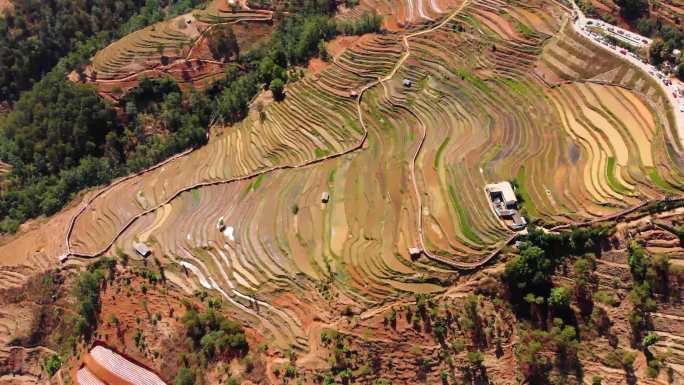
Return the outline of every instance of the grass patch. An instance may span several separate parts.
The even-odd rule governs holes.
[[[609,157],[607,164],[607,180],[610,187],[615,191],[621,193],[629,193],[629,189],[628,189],[620,183],[617,180],[615,176],[615,157]]]
[[[329,175],[328,178],[328,183],[333,183],[335,181],[336,173],[336,169],[333,169]]]
[[[417,83],[417,91],[422,91],[427,87],[429,80],[430,75],[429,77],[429,75],[420,79]]]
[[[483,30],[483,27],[480,21],[469,15],[465,15],[462,17],[464,20],[464,21],[470,24],[476,29]]]
[[[535,31],[525,24],[518,21],[515,22],[515,27],[516,31],[523,35],[524,37],[528,38],[532,38],[536,36],[536,35]]]
[[[353,131],[355,131],[358,133],[362,134],[365,132],[364,131],[360,125],[358,124],[356,120],[352,118],[348,118],[345,122],[347,126],[351,127]]]
[[[442,142],[438,148],[434,161],[433,165],[434,169],[438,169],[441,157],[451,137],[447,136]]]
[[[251,191],[255,191],[260,187],[262,183],[264,178],[264,174],[261,174],[254,180],[250,187]]]
[[[317,148],[313,151],[315,152],[315,157],[320,158],[324,157],[329,155],[330,153],[329,149],[325,149]]]
[[[466,81],[470,83],[475,87],[484,93],[488,95],[491,93],[491,88],[481,79],[472,73],[468,70],[463,68],[457,70],[457,74],[461,77],[461,79]]]
[[[529,94],[529,90],[525,82],[524,82],[510,78],[502,78],[502,81],[507,88],[513,92],[521,96],[526,96]]]
[[[649,167],[648,169],[648,173],[649,177],[652,182],[653,183],[660,188],[669,192],[673,191],[672,190],[671,187],[659,174],[656,167]]]
[[[527,181],[525,166],[521,166],[515,178],[515,184],[517,188],[517,193],[521,201],[519,203],[525,210],[528,216],[535,218],[539,218],[539,214],[530,196],[526,181]]]
[[[479,244],[483,243],[482,241],[472,229],[470,226],[469,220],[464,210],[458,202],[456,194],[451,184],[448,188],[449,195],[452,204],[457,213],[459,220],[460,225],[464,236],[470,240]]]
[[[200,203],[200,194],[199,189],[193,189],[192,192],[192,196],[193,206],[198,207]]]

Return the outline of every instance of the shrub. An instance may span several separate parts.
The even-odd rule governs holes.
[[[47,373],[49,377],[51,377],[58,371],[61,366],[62,363],[60,357],[56,354],[54,354],[44,359],[44,368]]]
[[[571,293],[567,288],[563,287],[559,287],[557,288],[553,288],[549,297],[549,305],[550,305],[558,309],[565,309],[569,307],[571,300]]]
[[[600,303],[615,307],[619,305],[620,301],[615,297],[613,293],[608,292],[606,291],[600,290],[596,292],[595,292],[593,296],[594,300],[595,300]]]
[[[643,347],[646,348],[650,347],[658,341],[658,335],[654,332],[650,332],[649,334],[644,337],[642,344]]]
[[[630,369],[632,369],[636,358],[636,353],[627,351],[625,351],[622,356],[622,358],[621,362],[624,367]]]
[[[193,372],[188,368],[187,367],[184,367],[180,368],[175,378],[175,385],[194,385],[195,383],[195,376]]]
[[[236,37],[232,28],[230,25],[217,25],[210,33],[208,36],[208,45],[213,57],[216,59],[230,59],[234,56],[239,56],[239,46]]]
[[[470,364],[474,367],[480,367],[484,361],[484,357],[481,351],[477,350],[479,351],[469,351],[468,354],[468,360]]]

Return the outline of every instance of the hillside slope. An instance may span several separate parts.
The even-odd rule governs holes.
[[[405,1],[384,32],[356,39],[316,71],[287,84],[282,102],[260,94],[244,121],[224,127],[204,146],[84,196],[82,201],[0,247],[0,269],[5,313],[0,313],[4,344],[27,341],[26,330],[12,327],[11,319],[42,293],[18,294],[48,275],[61,277],[51,303],[69,313],[77,300],[68,295],[85,270],[102,273],[93,339],[153,370],[169,384],[191,371],[196,382],[217,383],[219,379],[250,383],[528,383],[607,384],[665,384],[682,382],[682,268],[684,252],[681,245],[682,150],[667,100],[651,78],[573,32],[569,9],[552,0],[465,0],[458,2]],[[484,185],[512,180],[525,217],[545,229],[514,233],[494,212]],[[213,309],[242,324],[249,349],[227,351],[197,333],[223,333],[205,312]],[[23,309],[29,325],[43,318],[54,333],[34,338],[53,350],[63,347],[61,321]],[[75,373],[91,343],[73,344],[55,381]],[[112,269],[84,266],[106,255]],[[362,0],[359,10],[381,3]],[[5,352],[5,362],[14,362],[16,353]],[[356,17],[353,9],[337,17]],[[141,257],[142,243],[152,255]]]

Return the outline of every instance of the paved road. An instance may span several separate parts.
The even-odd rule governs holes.
[[[582,17],[582,18],[587,26],[598,28],[602,30],[606,34],[625,43],[632,45],[638,48],[647,47],[652,43],[651,39],[621,28],[598,19]]]
[[[683,149],[684,147],[684,98],[678,96],[679,89],[683,87],[681,83],[675,79],[669,79],[673,80],[671,85],[666,85],[665,80],[669,78],[653,66],[647,63],[642,62],[638,56],[628,51],[623,50],[619,47],[611,45],[606,39],[599,35],[589,31],[589,27],[594,26],[598,26],[604,29],[612,28],[616,31],[621,29],[601,21],[594,19],[587,18],[573,1],[576,17],[573,26],[575,31],[589,39],[596,44],[618,55],[644,71],[658,84],[666,95],[672,107],[673,111],[678,139]],[[631,40],[641,41],[641,44],[631,43],[640,47],[650,44],[650,39],[628,31]]]

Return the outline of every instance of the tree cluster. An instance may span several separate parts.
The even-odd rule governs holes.
[[[195,306],[186,303],[186,312],[181,319],[186,329],[186,344],[191,353],[183,356],[183,365],[176,374],[175,381],[176,385],[191,385],[195,383],[199,373],[211,362],[232,357],[244,355],[249,348],[244,330],[240,324],[227,318],[218,310],[218,306],[213,306],[203,311],[199,311]]]
[[[0,124],[0,158],[13,166],[0,193],[0,232],[13,232],[25,220],[41,215],[53,214],[69,201],[75,193],[90,186],[107,183],[114,177],[149,166],[191,146],[205,142],[208,112],[204,111],[206,100],[195,94],[188,103],[183,103],[181,91],[172,79],[142,79],[139,87],[133,90],[125,99],[127,115],[123,121],[118,118],[113,107],[101,99],[91,87],[63,80],[63,73],[54,72],[44,78],[18,101],[14,109]],[[155,114],[168,133],[164,135],[147,135],[142,117],[147,114]]]
[[[21,0],[12,2],[13,7],[0,18],[0,103],[11,104],[18,99],[22,91],[28,90],[46,74],[63,58],[67,68],[73,69],[82,64],[100,48],[104,47],[108,42],[153,23],[189,10],[200,4],[201,0],[122,0],[114,2],[105,0],[79,0],[37,1]]]
[[[647,0],[615,0],[616,5],[620,6],[620,11],[623,16],[629,20],[635,20],[649,13],[649,4]]]
[[[105,0],[55,1],[36,1],[23,0],[12,2],[14,10],[8,10],[0,20],[0,101],[12,102],[18,97],[20,92],[28,89],[55,65],[60,58],[75,48],[79,41],[95,34],[114,29],[125,22],[143,5],[144,1],[138,0],[128,0],[113,2]]]
[[[579,348],[579,341],[575,327],[567,324],[560,318],[555,318],[549,331],[536,329],[528,330],[523,328],[520,333],[520,341],[514,347],[514,352],[520,364],[521,372],[526,382],[532,385],[540,385],[559,382],[549,379],[554,367],[558,369],[559,377],[564,377],[572,371],[577,369],[578,361],[577,353]],[[552,351],[555,355],[550,358],[547,352]]]
[[[78,308],[78,316],[76,320],[75,328],[77,336],[81,336],[87,341],[91,338],[92,334],[97,328],[100,308],[101,304],[100,297],[100,290],[105,279],[113,279],[116,264],[116,260],[112,258],[103,258],[88,266],[88,269],[80,274],[77,280],[74,292],[74,296],[78,299],[77,310]]]
[[[631,300],[634,306],[629,318],[634,333],[634,337],[637,343],[647,327],[646,320],[646,314],[651,311],[655,310],[656,304],[656,293],[666,298],[668,294],[669,273],[670,263],[668,257],[661,255],[649,256],[642,247],[635,242],[629,245],[629,255],[628,262],[633,279],[632,288],[630,295]]]
[[[519,305],[525,302],[538,302],[542,304],[550,297],[553,287],[552,276],[562,261],[569,256],[579,256],[589,253],[597,253],[601,242],[610,234],[610,227],[575,228],[568,232],[564,232],[557,234],[547,233],[533,226],[526,237],[521,240],[519,254],[506,264],[504,278],[510,289],[512,303]]]

